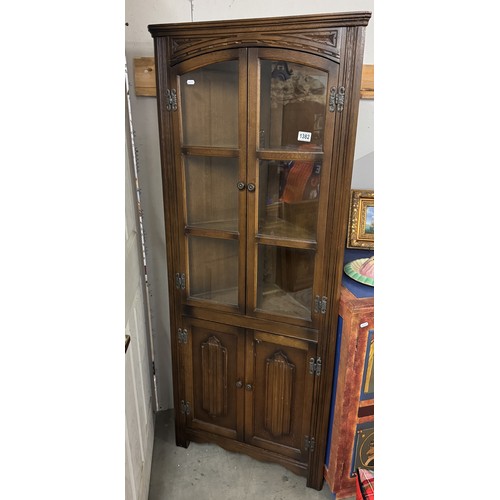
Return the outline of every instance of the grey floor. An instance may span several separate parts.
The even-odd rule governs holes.
[[[203,444],[191,443],[187,449],[175,446],[173,409],[156,413],[154,448],[150,485],[149,500],[269,500],[313,500],[334,498],[325,482],[322,491],[317,491],[306,487],[306,479],[291,472],[279,465],[260,462],[242,454],[229,452],[213,444]]]

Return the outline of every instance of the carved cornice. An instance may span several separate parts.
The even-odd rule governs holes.
[[[211,32],[215,35],[219,36],[236,31],[241,32],[249,32],[263,30],[273,31],[277,33],[289,31],[301,32],[312,29],[327,29],[351,26],[367,26],[371,16],[371,12],[362,11],[358,12],[347,12],[324,14],[243,19],[182,23],[158,24],[149,25],[148,29],[153,37],[164,36],[174,36],[183,33],[188,36]]]
[[[254,47],[261,46],[291,48],[308,52],[332,59],[339,59],[340,43],[339,29],[351,26],[366,26],[371,16],[371,12],[346,12],[342,13],[245,19],[201,22],[148,25],[148,29],[153,37],[170,37],[171,63],[175,64],[195,55],[200,55],[215,50],[242,47]]]

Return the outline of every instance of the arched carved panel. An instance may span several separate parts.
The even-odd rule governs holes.
[[[340,58],[339,30],[326,30],[297,33],[293,32],[286,33],[282,32],[273,33],[269,32],[239,33],[223,36],[218,35],[214,37],[193,36],[185,38],[171,38],[171,62],[175,64],[191,57],[218,50],[245,47],[256,47],[260,46],[286,48],[303,51],[329,58],[338,62]]]
[[[292,409],[292,400],[295,366],[287,360],[287,356],[282,352],[278,350],[273,357],[266,360],[266,386],[265,409],[265,419],[264,424],[266,429],[274,436],[281,436],[289,434],[291,429]]]
[[[215,417],[225,416],[227,413],[227,374],[228,370],[227,361],[227,350],[215,336],[211,336],[207,341],[201,344],[202,374],[202,407],[210,416]]]

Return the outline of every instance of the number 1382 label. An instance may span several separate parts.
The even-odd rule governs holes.
[[[299,141],[306,142],[310,142],[311,140],[311,136],[312,136],[311,132],[309,132],[299,131],[297,140]]]

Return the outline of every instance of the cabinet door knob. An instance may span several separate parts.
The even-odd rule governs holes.
[[[249,183],[247,187],[248,191],[251,192],[255,191],[256,187],[253,183]]]
[[[240,181],[237,184],[237,188],[241,191],[245,189],[246,186],[244,182]]]
[[[247,391],[252,391],[253,389],[253,385],[251,384],[246,384],[245,388],[246,388]]]
[[[236,383],[236,387],[238,388],[242,388],[243,386],[243,382],[240,380],[239,379]]]

